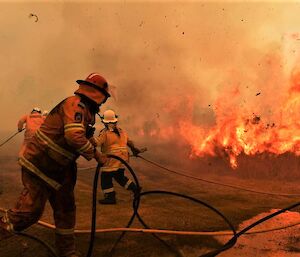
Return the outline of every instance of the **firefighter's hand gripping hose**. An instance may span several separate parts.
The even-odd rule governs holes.
[[[23,131],[24,130],[26,129],[24,128],[21,130],[16,132],[8,138],[1,143],[0,146],[1,147],[7,143],[17,135]]]

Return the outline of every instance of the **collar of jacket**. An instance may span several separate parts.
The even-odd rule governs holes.
[[[87,97],[81,94],[76,94],[80,96],[81,102],[83,102],[86,107],[94,114],[98,113],[99,111],[99,107],[95,102],[91,100]]]

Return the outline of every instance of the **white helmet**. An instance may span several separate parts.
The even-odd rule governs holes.
[[[118,121],[117,117],[118,117],[113,110],[106,110],[103,115],[102,120],[103,123],[114,123]]]
[[[40,113],[41,115],[42,112],[40,108],[38,107],[34,107],[31,112],[31,113],[36,112]]]
[[[42,114],[43,116],[47,116],[49,113],[49,111],[48,110],[44,110]]]

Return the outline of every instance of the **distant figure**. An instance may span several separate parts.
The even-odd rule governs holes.
[[[23,130],[24,124],[25,126],[24,140],[19,153],[19,157],[23,156],[23,155],[26,145],[30,140],[33,136],[37,130],[41,125],[43,123],[44,119],[41,113],[41,109],[35,106],[29,115],[25,115],[19,120],[18,125],[18,131],[20,132]]]
[[[141,150],[135,147],[133,143],[128,137],[127,133],[122,129],[117,126],[118,119],[116,114],[111,110],[106,110],[103,115],[102,121],[105,126],[101,131],[98,137],[90,139],[93,145],[100,147],[103,154],[112,154],[117,156],[127,161],[129,160],[129,155],[127,145],[131,150],[135,156],[142,152]],[[138,189],[134,182],[127,178],[124,174],[125,170],[124,165],[119,161],[108,157],[106,161],[101,168],[101,187],[103,191],[104,195],[104,199],[98,201],[101,204],[116,204],[116,194],[114,190],[113,183],[113,178],[124,188],[131,191],[135,194]]]
[[[45,120],[49,113],[49,111],[48,110],[44,110],[42,114],[44,120]]]

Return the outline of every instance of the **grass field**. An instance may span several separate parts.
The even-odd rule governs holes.
[[[259,214],[274,208],[282,208],[298,200],[294,198],[280,197],[261,195],[208,184],[174,175],[144,163],[140,160],[132,160],[132,165],[136,171],[144,191],[160,189],[186,194],[202,200],[212,205],[226,215],[236,228],[243,222]],[[209,210],[194,203],[170,196],[150,196],[142,199],[140,213],[149,226],[154,228],[167,229],[201,231],[210,231],[229,230],[222,220]],[[204,166],[196,162],[187,169],[194,169],[190,174],[225,183],[240,185],[264,191],[288,193],[300,193],[300,187],[296,181],[289,178],[283,179],[266,179],[266,174],[260,178],[248,174],[246,178],[241,178],[240,171],[220,172],[205,173]],[[114,256],[133,257],[166,257],[175,255],[149,234],[128,233],[118,246]],[[97,228],[124,227],[132,213],[131,204],[131,195],[115,183],[118,201],[117,206],[102,206],[98,205]],[[0,206],[7,209],[13,205],[21,188],[19,169],[15,155],[11,156],[3,154],[0,160],[0,186],[3,192],[0,196]],[[86,229],[90,227],[91,219],[91,188],[94,170],[79,171],[76,189],[77,211],[77,228]],[[198,256],[202,253],[220,246],[220,240],[212,237],[178,236],[163,235],[162,238],[181,252],[184,256],[191,257]],[[44,249],[38,244],[30,240],[14,236],[13,238],[0,242],[0,256],[10,257],[21,256],[48,256]],[[120,233],[97,234],[95,245],[94,256],[106,256]],[[36,235],[53,246],[53,232],[35,225],[26,232]],[[87,249],[90,235],[77,235],[77,242],[79,250],[84,254]],[[286,256],[299,256],[299,238],[287,247]],[[51,209],[47,206],[42,219],[53,224]],[[251,253],[242,251],[242,256],[269,256],[263,248],[261,252]],[[240,256],[235,254],[233,249],[219,256]],[[80,159],[80,166],[90,166],[92,165]],[[136,221],[132,227],[142,227]],[[166,159],[165,164],[172,165]],[[211,164],[206,167],[212,170]],[[172,168],[178,168],[177,164]],[[200,166],[199,170],[194,167]],[[101,197],[100,191],[97,196]]]

